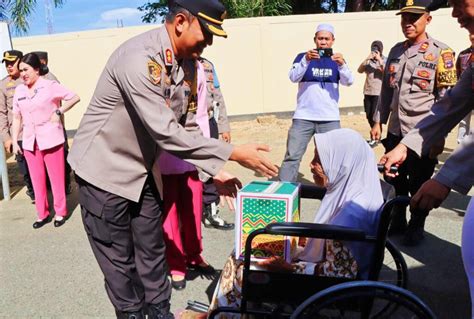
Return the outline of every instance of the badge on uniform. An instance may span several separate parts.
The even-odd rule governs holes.
[[[437,58],[431,53],[424,55],[424,59],[428,61],[433,61]]]
[[[416,84],[423,90],[424,90],[429,86],[429,82],[425,80],[419,80],[421,81],[417,81]]]
[[[161,74],[162,68],[157,62],[153,60],[149,60],[147,65],[148,67],[149,78],[151,82],[155,85],[159,85],[161,80]]]
[[[421,44],[419,51],[420,52],[426,52],[426,50],[427,50],[429,46],[429,42],[423,42],[425,43]]]
[[[422,78],[430,78],[431,73],[427,70],[419,70],[417,73],[418,76]]]
[[[166,57],[166,63],[168,64],[172,64],[173,62],[173,58],[172,51],[170,49],[166,49],[165,53]]]

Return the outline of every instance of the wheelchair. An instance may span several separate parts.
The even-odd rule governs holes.
[[[398,298],[383,298],[376,303],[365,302],[362,310],[363,318],[390,318],[399,306],[409,304],[421,304],[406,301],[411,295],[405,293],[408,281],[408,271],[406,263],[400,252],[387,238],[392,209],[396,205],[408,206],[410,198],[406,197],[396,197],[385,202],[381,210],[376,235],[366,234],[363,230],[340,226],[298,222],[273,223],[251,233],[246,240],[242,280],[241,303],[239,308],[227,307],[219,307],[211,312],[209,318],[213,318],[220,314],[246,314],[256,318],[288,318],[294,313],[299,305],[303,306],[307,300],[331,289],[339,285],[359,283],[366,279],[372,282],[377,282],[386,288],[369,286],[372,291],[390,291],[394,289],[399,293]],[[353,279],[268,271],[251,267],[252,239],[263,234],[330,239],[344,241],[354,241],[372,243],[373,253],[370,262],[368,278],[357,278]],[[310,185],[301,185],[300,198],[322,199],[325,193],[325,189]],[[357,285],[351,286],[351,291],[362,293],[368,289]],[[297,318],[326,318],[322,316],[296,317]],[[416,316],[412,318],[435,318],[428,316]],[[337,289],[329,291],[333,295]],[[350,310],[355,307],[345,307]],[[303,315],[308,312],[300,311]],[[340,318],[336,316],[327,318]]]

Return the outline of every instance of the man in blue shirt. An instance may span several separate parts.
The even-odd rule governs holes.
[[[335,34],[333,26],[328,24],[319,24],[314,39],[317,48],[298,54],[289,73],[290,80],[294,83],[298,83],[297,107],[293,117],[292,125],[288,133],[286,154],[281,166],[279,176],[280,180],[294,182],[297,178],[300,163],[309,142],[313,135],[317,133],[323,133],[340,127],[340,120],[338,104],[339,98],[339,83],[348,87],[353,83],[354,78],[341,53],[332,53],[332,46],[335,40]]]

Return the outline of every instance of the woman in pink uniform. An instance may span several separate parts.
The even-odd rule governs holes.
[[[36,230],[51,221],[50,216],[47,195],[45,166],[49,177],[54,200],[55,219],[54,226],[59,227],[63,225],[67,214],[65,188],[65,162],[63,146],[65,141],[62,124],[59,117],[80,101],[79,97],[73,92],[56,82],[44,79],[41,75],[41,62],[36,54],[28,53],[19,61],[20,75],[23,83],[16,88],[13,100],[13,118],[12,129],[13,151],[16,155],[22,153],[17,142],[21,129],[23,129],[23,151],[29,168],[35,195],[35,204],[38,215],[37,221],[32,225]]]

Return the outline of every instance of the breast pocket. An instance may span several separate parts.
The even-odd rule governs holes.
[[[416,67],[412,75],[411,82],[411,91],[414,92],[432,92],[433,90],[434,85],[435,71],[429,69],[418,67]]]

